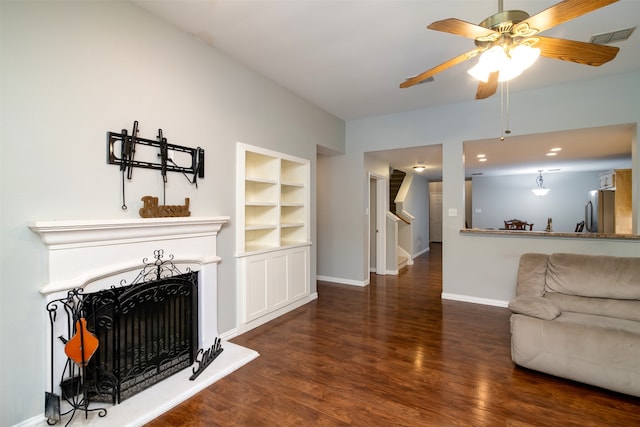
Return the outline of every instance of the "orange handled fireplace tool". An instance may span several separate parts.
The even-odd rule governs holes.
[[[85,367],[97,349],[99,344],[98,340],[86,327],[86,318],[81,318],[76,322],[75,335],[70,340],[66,342],[64,350],[66,355],[77,364],[82,367]]]

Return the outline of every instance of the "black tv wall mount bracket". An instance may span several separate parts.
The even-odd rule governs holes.
[[[119,165],[122,172],[122,186],[123,210],[127,209],[125,201],[125,174],[128,181],[132,179],[133,168],[143,168],[160,170],[165,184],[167,180],[167,172],[181,172],[197,188],[197,178],[204,178],[204,148],[191,148],[169,143],[163,135],[162,129],[158,129],[157,140],[146,139],[138,137],[138,121],[134,121],[131,133],[124,129],[119,133],[113,132],[107,132],[107,164]]]

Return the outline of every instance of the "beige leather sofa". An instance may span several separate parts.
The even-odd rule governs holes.
[[[521,256],[517,277],[516,297],[508,304],[511,311],[511,351],[513,361],[520,366],[623,393],[640,396],[640,258],[631,258],[560,253],[546,254],[527,253]]]

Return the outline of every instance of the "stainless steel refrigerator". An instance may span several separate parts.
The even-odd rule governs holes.
[[[615,233],[615,191],[607,190],[593,190],[588,192],[587,197],[587,201],[585,205],[585,229],[587,232],[600,233]]]
[[[598,196],[599,190],[592,190],[587,193],[587,201],[585,205],[585,230],[588,232],[592,232],[594,233],[598,231]]]

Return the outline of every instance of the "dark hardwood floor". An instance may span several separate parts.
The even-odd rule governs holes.
[[[318,282],[319,299],[231,341],[258,351],[261,356],[151,423],[149,427],[178,426],[397,426],[640,426],[640,399],[611,392],[516,367],[510,359],[509,310],[441,299],[441,245],[433,244],[430,252],[416,259],[415,264],[402,270],[398,276],[371,276],[371,284],[365,288]]]

